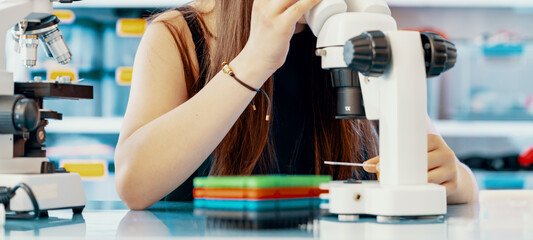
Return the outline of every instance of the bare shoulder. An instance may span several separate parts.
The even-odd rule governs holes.
[[[171,10],[164,12],[155,17],[152,21],[152,24],[156,24],[165,22],[168,23],[172,24],[174,27],[178,28],[182,28],[187,26],[186,22],[181,12],[176,10]]]
[[[183,37],[188,38],[190,35],[190,31],[188,31],[188,26],[186,21],[184,18],[182,13],[176,10],[170,10],[160,14],[152,20],[148,27],[146,34],[160,34],[173,35],[177,37],[176,35],[180,35]]]
[[[149,51],[163,55],[171,55],[175,58],[181,54],[185,54],[190,56],[194,54],[194,43],[192,39],[192,35],[189,29],[186,21],[181,12],[176,10],[170,10],[160,14],[151,21],[143,37],[144,44],[141,44],[140,49],[144,48]],[[181,44],[181,48],[177,46]],[[175,59],[171,60],[175,62]]]

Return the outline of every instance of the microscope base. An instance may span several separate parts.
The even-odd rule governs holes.
[[[25,183],[30,187],[34,194],[42,211],[61,209],[68,209],[72,208],[75,212],[81,212],[86,203],[86,200],[80,176],[76,173],[55,173],[53,174],[0,174],[0,185],[3,186],[13,187],[20,183]],[[28,195],[21,189],[17,189],[16,196],[11,199],[9,211],[22,212],[29,212],[33,211],[33,206]]]
[[[337,214],[344,217],[347,215],[359,215],[361,214],[378,216],[378,219],[385,219],[389,217],[407,217],[411,219],[414,217],[436,217],[445,215],[447,208],[445,187],[435,184],[410,185],[396,186],[384,186],[376,182],[365,181],[357,183],[333,182],[326,184],[320,187],[329,189],[329,212],[333,214]]]

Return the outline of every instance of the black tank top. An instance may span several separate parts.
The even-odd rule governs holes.
[[[310,102],[312,84],[309,84],[313,73],[310,69],[321,67],[314,54],[316,39],[310,29],[306,28],[303,32],[294,35],[291,40],[289,53],[283,66],[274,73],[273,117],[270,136],[273,140],[275,156],[278,166],[274,166],[274,174],[314,174],[313,121],[309,114],[313,114]],[[163,199],[169,201],[192,201],[192,182],[195,177],[208,175],[211,167],[211,156],[182,185]],[[192,35],[201,69],[206,69],[204,56],[205,42],[197,17],[185,17]],[[200,88],[204,85],[206,80],[205,71],[200,71]]]

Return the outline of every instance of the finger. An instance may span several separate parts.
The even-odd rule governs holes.
[[[372,166],[364,166],[364,170],[371,173],[377,173],[379,170],[379,168]],[[378,156],[364,162],[364,164],[368,164],[377,165],[379,164],[379,156]]]
[[[428,170],[432,170],[441,166],[445,164],[447,159],[446,160],[446,155],[441,152],[443,151],[433,151],[428,153]]]
[[[292,22],[296,23],[304,14],[310,10],[322,0],[299,0],[291,6],[287,8],[283,14],[290,22]]]
[[[456,178],[456,172],[455,172],[451,169],[447,167],[439,167],[428,172],[428,182],[431,183],[440,184],[450,180],[454,179],[454,175]]]
[[[457,159],[454,152],[447,146],[442,147],[444,148],[438,148],[440,149],[428,153],[428,170],[431,170],[438,167],[446,165],[453,165],[456,163]]]
[[[272,12],[276,14],[280,14],[286,11],[290,6],[294,5],[298,0],[265,0],[268,2],[266,6],[267,9]]]
[[[428,134],[428,152],[430,152],[434,151],[438,149],[443,145],[444,141],[443,141],[441,136],[432,134]]]
[[[447,197],[448,196],[452,194],[456,191],[458,187],[458,183],[457,180],[452,180],[440,184],[446,188]]]

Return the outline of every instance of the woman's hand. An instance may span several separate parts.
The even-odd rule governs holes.
[[[447,197],[454,193],[455,193],[458,187],[458,166],[455,154],[445,143],[441,136],[430,134],[428,136],[428,182],[439,184],[446,187]],[[379,164],[379,156],[365,162],[365,164]],[[365,170],[372,173],[375,173],[380,170],[373,167],[365,167]]]
[[[254,60],[254,64],[266,71],[266,76],[272,75],[276,70],[282,66],[285,61],[288,52],[290,41],[294,32],[295,25],[300,18],[313,7],[322,0],[255,0],[253,6],[251,22],[250,36],[246,45],[241,53]]]

